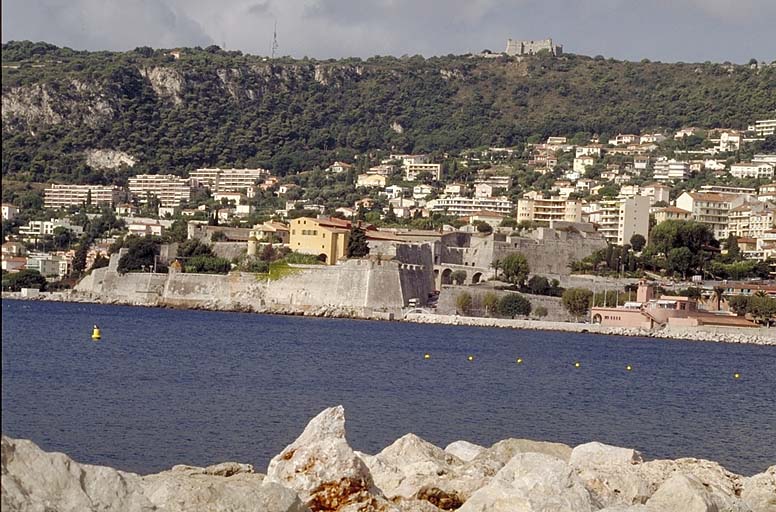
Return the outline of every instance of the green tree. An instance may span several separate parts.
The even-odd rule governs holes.
[[[531,310],[531,305],[530,301],[521,295],[516,293],[511,293],[501,297],[498,304],[498,311],[500,315],[507,317],[513,318],[516,316],[526,316],[530,314]]]
[[[186,241],[188,236],[188,225],[186,221],[182,219],[176,219],[172,224],[168,230],[165,233],[166,238],[171,242],[181,243]]]
[[[636,252],[641,252],[646,245],[646,238],[642,235],[637,233],[631,237],[629,242],[632,248]]]
[[[389,204],[388,210],[383,220],[387,223],[389,224],[393,224],[399,221],[394,211],[393,206],[392,204]]]
[[[128,249],[127,253],[122,256],[119,260],[117,269],[119,273],[123,273],[141,270],[151,270],[156,263],[156,259],[160,250],[160,245],[158,240],[151,236],[147,236],[142,238],[128,237],[125,241],[125,245]]]
[[[93,263],[90,270],[95,270],[95,269],[107,267],[109,264],[109,259],[102,255],[103,254],[98,254]]]
[[[520,253],[512,253],[503,258],[499,263],[503,274],[507,281],[522,287],[530,272],[529,266],[525,256]]]
[[[34,288],[42,291],[45,290],[47,282],[44,276],[42,276],[37,270],[25,269],[18,272],[7,274],[3,279],[3,289],[17,292],[24,288]]]
[[[452,281],[456,284],[459,285],[463,285],[466,279],[466,272],[462,270],[457,270],[453,272],[452,271],[451,277]]]
[[[472,296],[466,292],[461,292],[456,297],[456,313],[464,315],[468,315],[471,310],[472,304]]]
[[[73,236],[73,232],[69,229],[60,226],[54,229],[53,234],[53,246],[55,250],[59,250],[61,251],[68,250],[74,239]]]
[[[493,232],[493,227],[489,224],[485,222],[481,221],[476,223],[476,228],[478,232],[486,234],[489,234]]]
[[[593,293],[591,290],[582,288],[569,288],[564,291],[562,297],[562,303],[566,310],[578,320],[587,314],[592,304]]]
[[[538,275],[534,275],[529,279],[527,284],[528,288],[532,294],[541,295],[547,295],[550,290],[550,284],[547,278],[543,276]]]
[[[369,248],[366,236],[365,230],[354,223],[351,228],[347,251],[347,258],[361,258],[369,254]]]
[[[497,312],[497,310],[499,299],[497,294],[493,292],[488,292],[483,296],[482,303],[484,308],[487,315],[492,315]]]
[[[669,251],[667,257],[667,265],[669,270],[680,273],[684,279],[686,277],[687,273],[693,264],[694,256],[692,252],[686,247],[677,247],[679,248],[674,248]]]
[[[72,266],[72,270],[73,274],[78,275],[82,274],[85,271],[86,263],[89,247],[86,237],[84,237],[75,252],[73,258]]]

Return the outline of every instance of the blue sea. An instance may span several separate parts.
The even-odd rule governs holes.
[[[752,475],[776,463],[776,348],[768,347],[532,331],[93,305],[2,300],[2,432],[9,436],[32,439],[47,451],[62,451],[81,462],[106,465],[141,473],[157,472],[177,464],[207,465],[228,460],[252,463],[262,472],[270,459],[300,434],[308,420],[324,408],[341,403],[345,407],[349,443],[356,449],[373,454],[410,431],[441,447],[460,438],[486,446],[509,437],[554,441],[574,445],[593,440],[640,449],[647,458],[695,457],[716,460],[735,472]],[[90,339],[93,324],[99,324],[103,337],[98,343]]]

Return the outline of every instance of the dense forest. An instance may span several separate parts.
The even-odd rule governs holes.
[[[123,182],[128,175],[140,172],[183,174],[200,166],[263,166],[283,175],[374,150],[441,153],[486,146],[515,146],[551,135],[586,133],[612,134],[676,128],[683,126],[746,128],[754,119],[772,115],[776,105],[776,66],[761,64],[628,62],[574,55],[539,55],[527,58],[460,56],[351,59],[322,61],[284,58],[271,60],[214,47],[181,49],[179,59],[168,51],[143,47],[127,52],[81,52],[44,43],[10,42],[2,45],[2,177],[27,182],[63,181],[95,183]],[[137,159],[135,167],[109,171],[87,167],[84,152],[90,149],[120,150]]]

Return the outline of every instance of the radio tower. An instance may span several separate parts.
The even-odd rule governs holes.
[[[276,50],[278,49],[277,36],[277,21],[275,20],[273,36],[273,39],[271,49],[271,57],[274,61]]]

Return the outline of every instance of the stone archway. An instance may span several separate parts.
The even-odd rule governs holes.
[[[595,324],[601,324],[602,322],[602,316],[599,314],[595,314],[592,319],[592,322]]]
[[[477,284],[481,281],[482,277],[482,272],[475,272],[472,276],[471,284]]]
[[[327,255],[323,253],[322,253],[317,256],[317,259],[323,263],[327,263]]]
[[[445,268],[441,273],[441,284],[444,285],[448,285],[452,284],[452,275],[453,271],[449,268]]]

